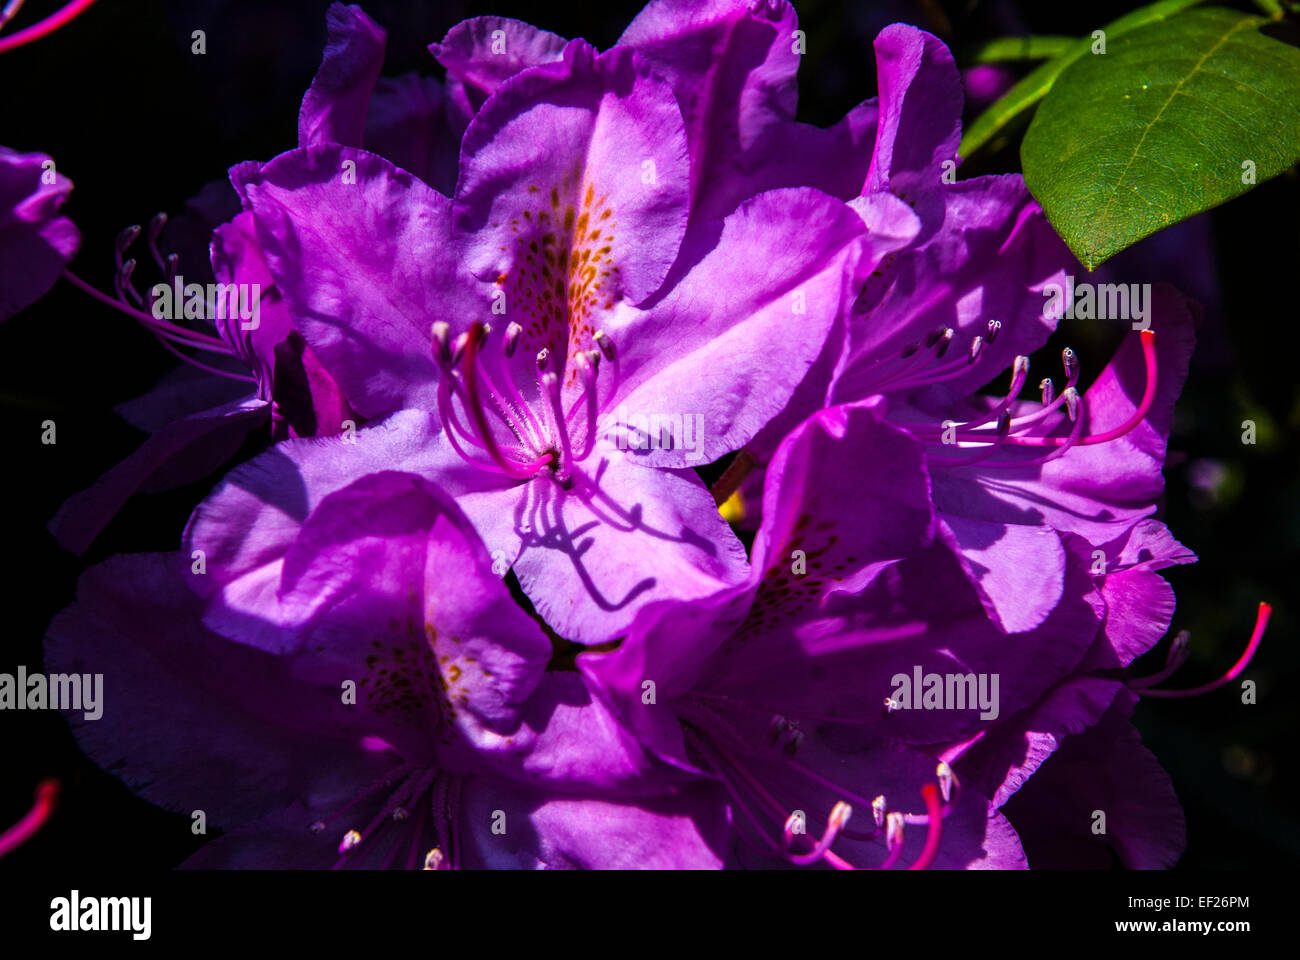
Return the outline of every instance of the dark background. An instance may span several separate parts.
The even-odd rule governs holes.
[[[1136,725],[1171,777],[1188,816],[1188,844],[1181,869],[1295,867],[1300,861],[1292,698],[1297,676],[1292,593],[1300,533],[1296,432],[1300,414],[1292,290],[1300,269],[1300,183],[1293,170],[1227,206],[1137,245],[1106,266],[1126,282],[1170,281],[1205,302],[1206,318],[1171,442],[1163,518],[1201,562],[1166,572],[1179,596],[1174,628],[1192,630],[1191,660],[1169,686],[1190,687],[1217,677],[1238,658],[1262,599],[1276,610],[1265,641],[1246,677],[1258,683],[1258,704],[1242,706],[1236,684],[1201,698],[1143,702]],[[297,109],[324,49],[324,2],[116,0],[99,4],[54,36],[0,57],[0,143],[16,150],[47,152],[76,185],[65,211],[84,233],[74,272],[111,292],[113,238],[124,225],[145,222],[158,210],[179,214],[188,198],[239,160],[268,158],[295,145]],[[134,323],[61,282],[47,297],[0,327],[3,539],[0,579],[0,672],[39,668],[42,636],[51,617],[72,600],[78,572],[116,552],[174,549],[189,511],[211,483],[134,498],[83,559],[62,552],[44,528],[64,498],[86,487],[143,441],[111,408],[148,390],[175,361]],[[78,863],[169,869],[200,845],[187,817],[164,812],[138,799],[81,755],[57,713],[12,712],[0,728],[0,826],[25,813],[37,781],[53,775],[65,785],[59,810],[39,836],[0,863],[0,871]],[[826,126],[876,91],[871,39],[886,24],[902,19],[941,35],[964,68],[981,40],[1018,33],[1084,35],[1137,3],[841,2],[795,1],[808,44],[800,74],[799,119]],[[489,13],[517,17],[567,37],[582,36],[604,49],[614,43],[640,4],[405,3],[387,0],[362,4],[389,32],[386,74],[442,72],[425,48],[462,18]],[[1066,321],[1048,348],[1072,344],[1082,357],[1085,383],[1102,368],[1123,329],[1101,321]],[[1018,134],[963,166],[961,175],[1018,170]],[[10,33],[42,18],[60,4],[30,0]],[[1164,642],[1135,671],[1148,674],[1163,666]],[[1249,417],[1258,424],[1258,444],[1243,446],[1241,422]],[[41,421],[57,421],[57,445],[40,444]],[[206,30],[207,55],[189,53],[194,29]],[[250,441],[231,464],[256,452],[261,441]]]

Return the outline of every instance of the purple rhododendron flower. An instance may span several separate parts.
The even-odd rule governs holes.
[[[859,262],[874,262],[904,241],[890,232],[869,232],[855,210],[812,188],[769,191],[741,206],[723,222],[706,221],[688,231],[690,162],[681,116],[671,90],[624,47],[601,54],[574,40],[559,61],[530,67],[499,86],[477,112],[464,138],[456,197],[451,201],[375,155],[334,145],[300,149],[267,164],[236,167],[231,176],[253,214],[268,265],[305,339],[360,413],[375,420],[403,408],[436,412],[437,420],[402,419],[406,447],[423,452],[422,471],[453,492],[554,629],[577,641],[601,642],[629,623],[637,607],[665,590],[684,595],[711,592],[715,581],[743,577],[743,552],[689,467],[739,447],[782,407],[843,306],[845,277]],[[305,444],[291,453],[304,476],[350,478],[388,464],[365,431],[352,452]],[[671,450],[655,449],[625,429],[624,410],[639,416],[676,410],[692,411]],[[216,505],[223,528],[256,526]],[[703,434],[683,435],[695,422],[712,425]],[[504,314],[504,330],[481,322]],[[341,249],[351,266],[338,270]],[[912,216],[894,201],[895,216]]]
[[[1062,315],[1046,305],[1073,262],[1018,175],[955,180],[963,86],[950,52],[931,34],[896,23],[874,41],[880,93],[825,130],[795,121],[798,23],[788,2],[654,0],[606,52],[502,17],[468,19],[429,47],[447,78],[381,78],[387,35],[359,7],[330,6],[326,52],[299,111],[297,148],[229,170],[237,212],[224,185],[195,206],[215,283],[261,290],[257,323],[239,315],[163,320],[131,285],[130,228],[118,242],[117,302],[172,346],[220,354],[200,376],[235,375],[241,391],[209,407],[210,381],[174,375],[131,410],[156,430],[144,447],[64,508],[54,524],[64,545],[83,550],[133,491],[206,476],[269,418],[271,447],[230,472],[192,512],[179,553],[118,557],[88,571],[46,644],[52,669],[100,669],[139,709],[75,727],[84,750],[150,800],[176,810],[203,809],[224,831],[190,866],[665,867],[771,866],[1013,868],[1073,863],[1171,866],[1185,841],[1173,787],[1128,721],[1137,697],[1197,693],[1155,689],[1172,669],[1136,680],[1126,672],[1169,631],[1175,598],[1160,569],[1196,559],[1156,517],[1167,438],[1192,347],[1196,308],[1166,287],[1088,390],[1073,351],[1062,353],[1064,385],[1041,381],[1041,402],[1020,400],[1030,363]],[[755,540],[749,553],[716,504],[738,490]],[[159,254],[160,220],[147,241],[169,283],[179,260]],[[712,491],[694,470],[736,456]],[[1093,809],[1112,816],[1100,839],[1079,832]]]
[[[960,82],[950,54],[938,41],[918,30],[895,25],[876,40],[883,118],[863,195],[896,194],[911,203],[923,222],[912,244],[887,256],[881,269],[860,273],[861,293],[794,400],[746,451],[747,462],[761,464],[794,424],[818,408],[879,395],[889,399],[889,418],[926,444],[941,538],[959,558],[995,622],[1008,633],[1032,629],[1046,618],[1061,598],[1067,561],[1060,533],[1083,535],[1108,563],[1122,550],[1135,524],[1153,513],[1161,491],[1165,441],[1192,347],[1193,308],[1173,291],[1161,287],[1148,305],[1150,333],[1133,336],[1085,395],[1077,387],[1081,371],[1072,350],[1063,353],[1064,386],[1044,380],[1042,404],[1018,400],[1029,371],[1028,355],[1044,343],[1061,314],[1047,309],[1052,283],[1063,289],[1070,258],[1017,174],[948,182],[943,163],[953,164],[960,131]],[[1007,395],[993,400],[971,395],[995,371],[1012,367]],[[1192,554],[1173,543],[1167,562],[1189,562]],[[872,509],[855,497],[845,509]]]
[[[0,146],[0,322],[12,316],[44,295],[54,284],[79,247],[81,235],[72,221],[57,213],[73,187],[72,182],[56,170],[54,160],[43,154],[18,152]]]
[[[197,809],[227,833],[188,861],[198,867],[572,866],[709,867],[718,865],[726,823],[708,784],[685,784],[681,775],[648,757],[588,694],[578,673],[545,671],[552,647],[541,627],[516,606],[465,516],[439,491],[415,475],[384,471],[328,496],[290,531],[281,586],[283,601],[301,614],[296,625],[259,645],[235,644],[203,628],[184,557],[166,554],[119,556],[86,572],[75,603],[51,625],[45,656],[52,669],[76,671],[93,662],[132,710],[108,712],[92,723],[71,715],[82,748],[155,803],[186,812]],[[97,656],[108,644],[115,654],[107,663]]]

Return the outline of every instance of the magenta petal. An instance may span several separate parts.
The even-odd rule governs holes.
[[[462,21],[451,29],[441,43],[430,44],[429,50],[447,70],[449,79],[462,85],[474,110],[478,110],[502,83],[526,68],[560,60],[567,41],[556,35],[520,21],[502,17],[484,16]]]
[[[1071,569],[1061,601],[1039,628],[1016,634],[1002,634],[990,621],[961,569],[948,551],[937,546],[931,553],[897,563],[880,574],[857,596],[836,595],[800,619],[765,626],[766,610],[756,605],[754,616],[711,664],[701,688],[762,705],[767,711],[793,717],[838,718],[870,736],[908,743],[932,743],[958,739],[988,728],[1026,707],[1075,670],[1095,638],[1103,615],[1101,601],[1087,577]],[[985,675],[991,705],[988,711],[968,701],[964,709],[924,709],[915,676],[918,667],[922,675]],[[895,695],[912,702],[890,712],[884,702]]]
[[[367,149],[388,159],[395,165],[414,174],[443,195],[452,195],[457,181],[460,143],[471,116],[450,97],[436,78],[412,73],[393,78],[380,77],[368,109],[363,143]]]
[[[1172,537],[1165,525],[1151,519],[1137,523],[1123,547],[1099,551],[1079,537],[1066,536],[1066,544],[1078,564],[1088,570],[1099,587],[1107,612],[1099,636],[1080,667],[1080,671],[1108,669],[1125,666],[1154,647],[1168,633],[1175,609],[1174,591],[1167,581],[1156,571],[1168,565],[1195,562],[1196,556]]]
[[[1060,867],[1110,869],[1116,856],[1128,869],[1158,869],[1174,867],[1186,845],[1186,820],[1169,778],[1128,720],[1136,698],[1122,691],[1100,722],[1081,733],[1069,737],[1003,809],[1022,837],[1031,867],[1049,869]],[[1093,833],[1097,810],[1105,814],[1105,833]]]
[[[584,332],[588,317],[623,299],[640,303],[660,286],[676,256],[686,226],[689,166],[681,117],[671,90],[630,49],[615,48],[601,55],[580,40],[566,46],[563,61],[532,68],[504,83],[472,121],[463,142],[454,218],[467,263],[478,277],[503,284],[507,308],[525,327],[528,342],[565,356],[570,335]],[[552,269],[562,279],[573,265],[571,300],[582,287],[578,308],[553,303],[557,281],[550,279]]]
[[[255,285],[259,293],[255,322],[245,320],[238,314],[216,318],[218,332],[257,377],[260,397],[272,399],[272,439],[340,433],[345,422],[356,418],[336,381],[327,373],[293,325],[287,307],[275,286],[256,236],[254,215],[245,211],[212,232],[211,255],[214,275],[220,283]]]
[[[450,242],[450,202],[406,172],[365,151],[331,145],[319,148],[291,151],[259,169],[245,165],[231,172],[255,216],[259,240],[267,263],[295,323],[318,359],[343,388],[351,407],[370,419],[406,406],[435,410],[438,372],[432,357],[431,322],[439,316],[472,316],[482,306],[472,298],[474,281],[462,274]]]
[[[299,146],[317,145],[330,142],[355,147],[361,147],[367,107],[383,64],[386,39],[386,33],[356,5],[348,6],[333,2],[326,12],[328,38],[321,65],[302,103],[298,123]]]
[[[220,377],[186,363],[180,363],[166,373],[146,392],[114,407],[114,411],[133,427],[145,433],[155,433],[174,421],[240,400],[250,392],[247,382]],[[246,373],[247,367],[233,357],[223,358],[205,358],[205,362],[233,373]]]
[[[50,525],[51,531],[65,549],[79,554],[84,552],[131,496],[145,488],[162,489],[160,481],[165,473],[170,486],[193,482],[210,473],[238,450],[250,431],[266,421],[270,405],[252,396],[213,409],[194,414],[166,425],[151,436],[132,454],[105,474],[90,487],[66,501]]]
[[[878,397],[863,402],[832,407],[813,416],[785,440],[769,464],[763,499],[763,520],[752,549],[753,578],[768,619],[776,615],[795,616],[801,603],[815,608],[833,591],[857,592],[880,566],[921,552],[934,540],[935,523],[920,445],[906,433],[884,422],[884,405]],[[798,584],[783,601],[764,595],[764,587]],[[845,464],[890,463],[889,471],[844,469]]]
[[[68,718],[81,747],[103,767],[112,771],[146,799],[175,811],[205,810],[210,827],[238,823],[316,792],[327,794],[378,775],[372,760],[348,747],[362,732],[340,711],[337,691],[315,689],[290,678],[280,663],[263,652],[220,641],[199,623],[199,603],[182,580],[183,559],[174,554],[119,555],[86,571],[78,586],[78,600],[54,619],[46,635],[45,664],[50,671],[103,674],[102,716],[84,720],[82,712],[71,711]]]
[[[471,736],[514,727],[522,704],[538,683],[552,649],[542,631],[513,600],[468,520],[445,494],[415,474],[385,471],[371,474],[325,497],[309,516],[284,556],[278,590],[289,660],[295,675],[334,689],[350,679],[356,682],[358,711],[374,713],[374,722],[394,725],[385,738],[408,754],[415,753],[410,737],[435,737],[454,727]]]
[[[346,436],[285,441],[232,471],[195,510],[186,529],[183,549],[187,555],[203,557],[203,573],[190,576],[191,588],[211,602],[204,620],[220,634],[280,653],[284,637],[278,624],[284,619],[277,592],[284,557],[311,511],[329,494],[370,473],[391,468],[427,475],[437,429],[425,412],[408,411],[358,432],[351,442]]]
[[[673,793],[647,798],[616,801],[569,796],[533,790],[478,778],[468,783],[464,794],[465,820],[480,827],[470,833],[465,866],[498,869],[714,869],[722,865],[729,826],[726,804],[718,785],[703,782]],[[494,834],[487,827],[499,811],[507,826],[504,834]]]
[[[910,25],[894,24],[882,30],[874,42],[877,64],[880,118],[872,162],[862,192],[867,193],[888,190],[915,203],[923,220],[935,226],[942,215],[942,204],[937,189],[945,161],[955,161],[959,141],[963,93],[959,75],[948,47],[935,37]]]
[[[54,161],[41,153],[22,154],[0,146],[0,321],[13,315],[44,295],[56,281],[67,262],[75,255],[80,243],[80,233],[70,219],[56,214],[72,188],[72,182],[54,169]]]
[[[515,521],[524,545],[513,567],[523,588],[547,622],[561,635],[581,643],[600,643],[615,638],[627,628],[641,606],[667,595],[685,599],[711,595],[723,585],[743,580],[747,572],[743,546],[718,513],[710,492],[694,473],[640,466],[630,453],[599,445],[583,465],[583,475],[568,492],[543,476],[531,481],[532,493],[519,489]]]
[[[995,806],[1000,807],[1023,786],[1068,736],[1082,733],[1101,719],[1122,689],[1121,682],[1090,676],[1075,676],[1058,685],[1030,709],[989,731],[955,759],[949,758],[964,786],[970,784],[990,797]]]
[[[1006,633],[1017,633],[1037,627],[1056,606],[1062,594],[1066,564],[1066,552],[1056,531],[1046,526],[987,521],[939,511],[941,538],[948,544],[977,591],[991,619]]]
[[[974,336],[987,337],[989,320],[999,320],[1003,327],[993,344],[984,343],[979,360],[968,373],[930,388],[925,394],[940,407],[991,381],[993,390],[1005,390],[1005,372],[1017,354],[1029,354],[1041,347],[1056,325],[1044,315],[1048,283],[1062,284],[1071,255],[1047,222],[1019,176],[1006,175],[962,181],[943,188],[944,226],[918,249],[901,251],[877,277],[864,277],[866,288],[848,324],[848,344],[835,387],[835,397],[845,400],[858,399],[878,389],[879,363],[894,361],[906,347],[918,345],[932,332],[950,326],[954,331],[953,349],[966,349]]]
[[[725,215],[745,196],[736,183],[780,158],[791,137],[797,94],[795,76],[800,60],[797,45],[797,20],[793,6],[783,1],[756,4],[737,0],[653,0],[638,14],[618,42],[636,49],[671,86],[680,103],[691,153],[691,195],[705,218]],[[770,186],[806,185],[811,181],[802,179]]]
[[[851,298],[850,271],[871,246],[861,217],[846,204],[808,187],[767,192],[747,202],[726,219],[713,246],[699,251],[689,241],[682,258],[693,265],[661,298],[640,311],[621,312],[606,328],[620,348],[622,381],[614,398],[606,403],[606,415],[635,416],[677,413],[696,416],[704,426],[695,448],[644,451],[646,462],[669,466],[689,466],[715,459],[745,444],[783,407],[818,356],[835,319]]]

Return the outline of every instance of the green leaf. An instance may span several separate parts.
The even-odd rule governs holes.
[[[1000,131],[1033,107],[1048,93],[1057,77],[1074,61],[1091,52],[1094,40],[1090,37],[1079,40],[1066,52],[1039,67],[1020,81],[1006,94],[981,114],[964,133],[958,152],[965,159],[991,139]],[[1169,17],[1204,0],[1162,0],[1131,12],[1103,27],[1108,42],[1132,30]]]
[[[1106,54],[1080,58],[1060,76],[1037,113],[1022,143],[1021,160],[1027,185],[1076,256],[1090,270],[1138,240],[1245,192],[1253,183],[1280,173],[1300,160],[1300,49],[1259,32],[1269,20],[1223,8],[1204,8],[1109,39]]]
[[[1080,43],[1078,38],[1070,36],[1056,36],[1030,35],[997,38],[986,43],[975,52],[972,61],[979,64],[1002,62],[1038,60],[1053,58],[1069,52]]]

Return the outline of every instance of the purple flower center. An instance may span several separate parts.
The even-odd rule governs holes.
[[[425,869],[454,869],[459,858],[457,828],[461,779],[436,769],[413,763],[404,763],[394,768],[331,814],[310,824],[307,829],[317,835],[348,815],[354,815],[357,807],[378,797],[383,798],[377,813],[362,827],[351,826],[341,837],[338,847],[339,858],[332,869],[343,869],[355,861],[354,853],[363,845],[383,848],[382,870],[391,867],[399,856],[404,856],[405,869],[415,869],[418,863]],[[424,850],[431,837],[437,837],[437,845]]]
[[[909,869],[925,869],[933,862],[938,850],[943,820],[954,811],[956,779],[946,762],[937,767],[938,788],[929,782],[921,788],[927,812],[919,814],[891,810],[883,794],[870,801],[795,759],[804,736],[796,721],[780,715],[771,716],[767,749],[760,753],[714,709],[709,696],[695,690],[680,705],[680,720],[687,743],[702,765],[722,782],[743,822],[735,824],[738,837],[761,854],[802,866],[824,862],[840,870],[858,869],[831,849],[837,838],[859,842],[884,842],[887,854],[876,869],[893,868],[902,856],[904,823],[927,827],[925,846]],[[806,831],[813,819],[799,808],[798,798],[781,795],[775,781],[786,784],[800,779],[812,789],[828,789],[840,798],[825,817],[821,834],[815,837]],[[871,810],[874,827],[869,830],[850,830],[848,824],[854,810],[849,801]],[[784,768],[781,776],[765,778],[760,771],[774,763]]]
[[[987,467],[1016,468],[1041,465],[1061,457],[1071,447],[1106,443],[1122,437],[1142,423],[1155,399],[1159,381],[1154,330],[1141,332],[1147,382],[1136,410],[1123,424],[1096,434],[1083,434],[1086,404],[1077,387],[1080,369],[1077,355],[1068,347],[1061,353],[1066,385],[1059,395],[1051,378],[1041,380],[1042,407],[1035,412],[1014,418],[1010,411],[1026,381],[1030,365],[1028,356],[1017,356],[1013,362],[1011,383],[1007,394],[986,412],[966,421],[893,421],[927,445],[952,448],[959,444],[979,444],[959,447],[965,456],[946,456],[927,452],[928,461],[933,465],[952,467],[984,462]],[[932,332],[923,343],[908,345],[896,359],[883,361],[867,392],[909,391],[961,377],[979,362],[985,344],[994,342],[1002,323],[990,320],[987,337],[975,336],[963,356],[942,363],[954,336],[952,327]],[[1043,455],[990,460],[995,454],[1019,447],[1051,448]],[[1064,407],[1072,428],[1066,436],[1047,436],[1056,426],[1048,418]]]
[[[496,349],[490,345],[491,328],[477,321],[452,343],[447,323],[433,324],[433,352],[442,372],[438,393],[438,410],[447,436],[456,452],[473,467],[525,481],[546,470],[564,487],[571,486],[573,465],[585,459],[593,448],[601,405],[599,375],[602,358],[609,360],[614,372],[606,381],[605,398],[613,394],[618,382],[618,358],[612,340],[599,330],[593,337],[598,349],[573,352],[567,369],[547,347],[538,351],[533,362],[516,353],[523,331],[519,324],[510,322]],[[562,386],[566,374],[571,387]]]

